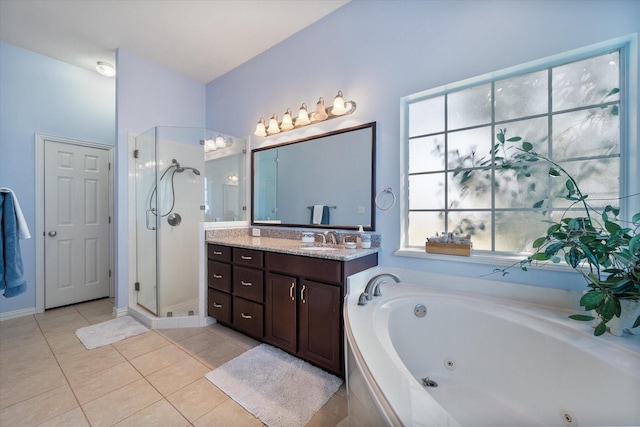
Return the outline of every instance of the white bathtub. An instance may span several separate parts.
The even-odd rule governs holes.
[[[347,296],[344,310],[347,354],[347,379],[350,425],[461,426],[640,426],[640,348],[638,337],[619,338],[610,336],[593,337],[589,325],[565,319],[569,313],[534,305],[460,293],[449,293],[420,286],[391,283],[383,283],[383,296],[376,297],[365,306],[357,306],[359,291]],[[426,316],[417,318],[413,309],[420,304],[426,306]],[[426,377],[438,383],[438,387],[424,387],[419,380]]]

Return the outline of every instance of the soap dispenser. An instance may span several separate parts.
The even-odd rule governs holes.
[[[362,225],[358,225],[357,238],[356,236],[357,245],[360,249],[362,246],[362,236],[364,233],[363,227]]]

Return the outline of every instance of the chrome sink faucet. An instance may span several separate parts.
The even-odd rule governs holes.
[[[331,237],[334,245],[338,245],[336,233],[333,231],[329,231],[331,230],[324,232],[323,236],[324,238],[325,243],[331,243],[328,241],[328,237]]]

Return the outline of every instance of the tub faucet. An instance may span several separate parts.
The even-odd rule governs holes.
[[[385,283],[385,280],[379,280],[386,277],[390,277],[397,283],[401,282],[400,277],[394,274],[390,273],[383,273],[376,275],[369,280],[364,290],[359,298],[358,305],[366,305],[368,300],[372,300],[373,296],[381,296],[380,287],[379,289],[380,284]]]

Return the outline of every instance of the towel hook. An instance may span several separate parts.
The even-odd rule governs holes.
[[[376,196],[374,202],[377,208],[382,211],[386,211],[389,210],[395,206],[396,202],[396,197],[391,187],[389,187],[379,191]],[[390,193],[392,197],[392,201],[391,205],[385,208],[381,207],[378,202],[379,197],[384,193]]]

